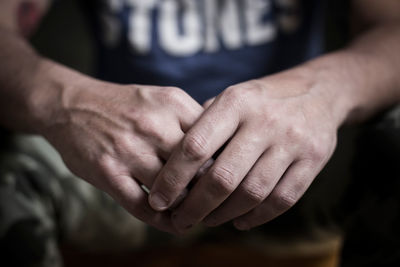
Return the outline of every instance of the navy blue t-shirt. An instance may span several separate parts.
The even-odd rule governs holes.
[[[98,51],[97,73],[99,78],[118,83],[134,83],[180,87],[201,103],[216,95],[229,86],[247,80],[260,77],[286,69],[318,55],[322,52],[324,1],[312,0],[135,0],[102,0],[93,2],[90,8]]]

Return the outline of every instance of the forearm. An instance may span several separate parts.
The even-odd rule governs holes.
[[[38,55],[26,41],[18,34],[6,29],[0,29],[0,58],[2,65],[0,72],[0,125],[11,130],[22,131],[32,133],[39,133],[57,118],[57,115],[63,104],[63,95],[76,84],[88,78],[56,63],[50,61]]]
[[[347,47],[337,52],[332,53],[312,61],[299,68],[307,68],[313,78],[313,87],[317,90],[325,90],[334,113],[337,114],[339,122],[344,123],[348,123],[361,121],[381,110],[397,103],[400,101],[400,22],[375,27],[365,32],[358,37]]]

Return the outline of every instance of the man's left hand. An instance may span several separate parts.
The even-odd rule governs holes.
[[[203,176],[199,178],[183,202],[173,213],[172,218],[176,228],[182,232],[203,221],[209,226],[216,226],[233,219],[236,228],[244,230],[266,223],[284,212],[294,205],[304,193],[331,156],[336,145],[336,137],[341,117],[334,113],[334,100],[328,92],[320,88],[301,72],[288,71],[266,78],[245,82],[228,88],[213,101],[177,147],[158,176],[150,194],[149,200],[152,207],[160,211],[168,208],[188,185],[202,165],[208,160],[222,147],[224,148],[213,164]]]

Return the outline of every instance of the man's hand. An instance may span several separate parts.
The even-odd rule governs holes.
[[[294,71],[290,71],[266,78],[251,81],[233,86],[227,89],[214,100],[196,123],[185,136],[160,173],[152,188],[149,200],[152,207],[159,211],[166,210],[192,179],[198,169],[224,145],[225,147],[207,173],[197,181],[187,197],[172,216],[173,222],[179,231],[183,231],[204,220],[208,226],[215,226],[233,219],[237,228],[246,229],[262,224],[278,216],[296,203],[331,156],[336,144],[336,133],[342,117],[333,115],[333,100],[320,88],[315,88],[308,78]]]
[[[147,195],[141,188],[142,184],[151,189],[153,181],[173,149],[203,110],[200,105],[180,89],[136,85],[124,86],[96,81],[89,79],[79,83],[79,88],[69,88],[62,98],[62,110],[57,113],[50,127],[46,127],[42,133],[57,149],[72,172],[109,194],[132,214],[136,217],[161,230],[170,232],[174,231],[168,214],[156,212],[150,207],[147,201]]]

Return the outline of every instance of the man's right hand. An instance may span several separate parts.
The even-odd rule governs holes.
[[[188,95],[178,88],[135,85],[123,86],[90,79],[85,80],[76,87],[68,88],[62,96],[53,122],[40,132],[56,147],[68,167],[72,172],[110,195],[134,216],[163,231],[174,232],[168,212],[156,212],[148,204],[147,195],[141,188],[142,184],[150,188],[156,176],[169,156],[172,150],[203,111],[202,107]]]

